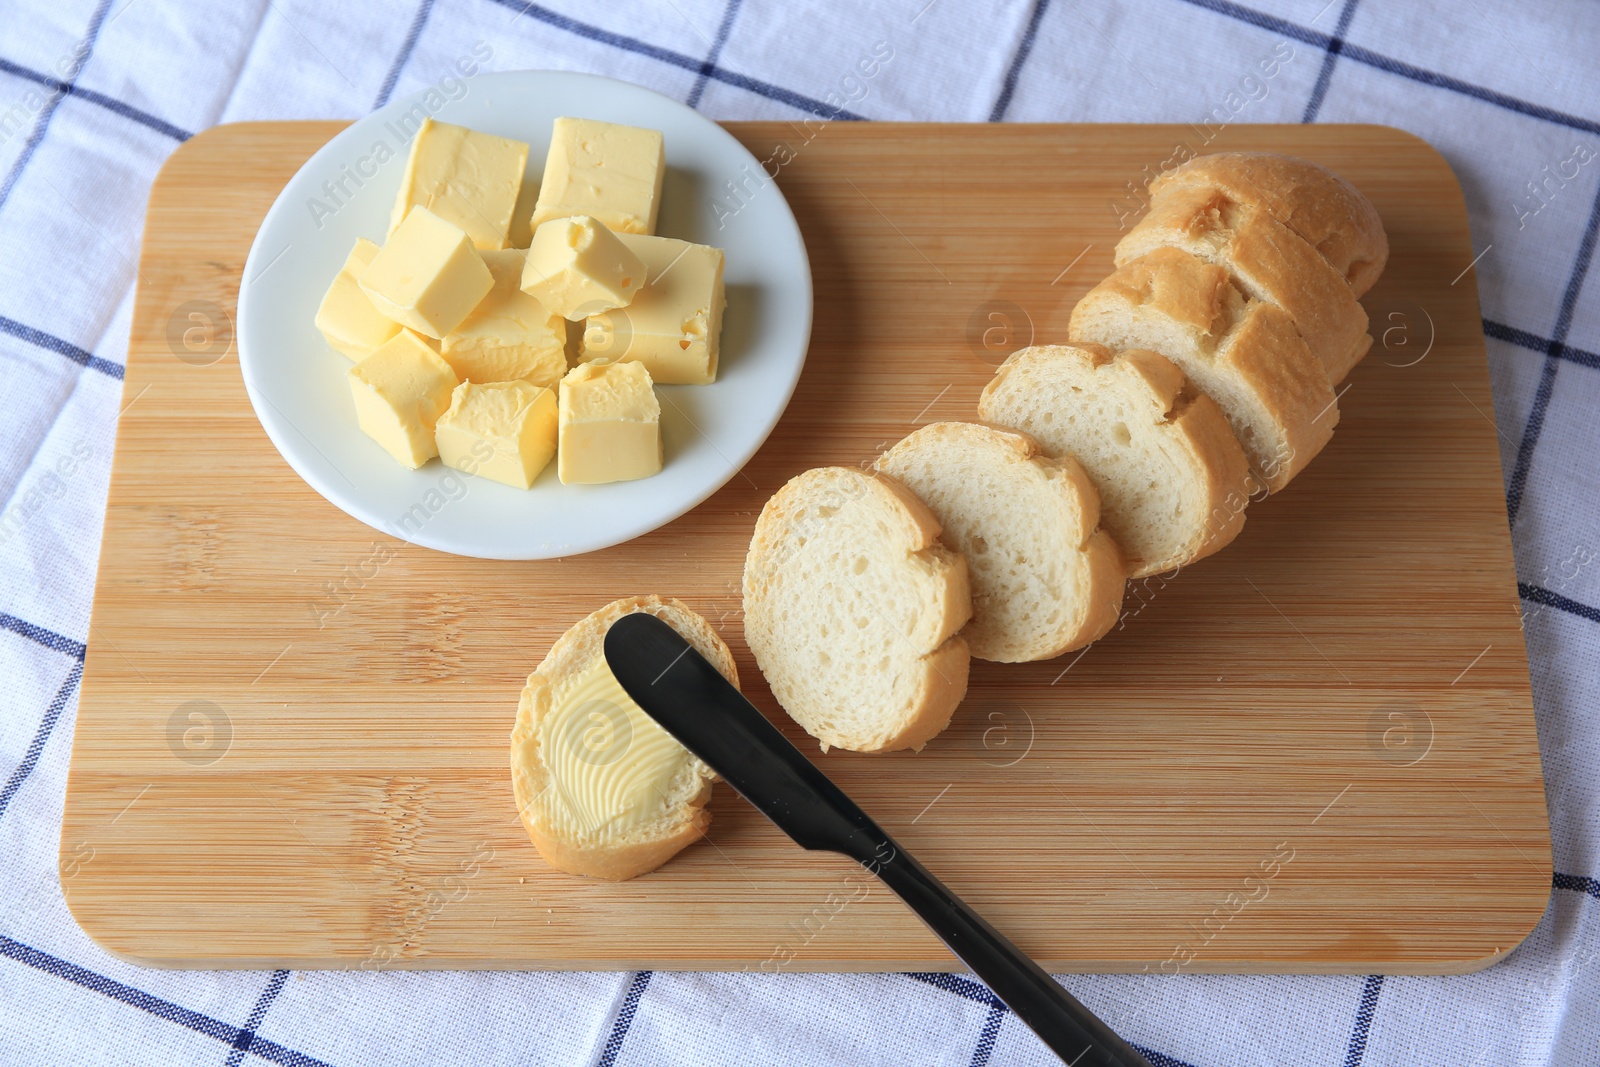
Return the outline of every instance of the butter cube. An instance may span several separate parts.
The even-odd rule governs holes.
[[[557,441],[557,400],[554,391],[519,380],[484,384],[464,382],[455,388],[448,410],[439,418],[435,433],[439,456],[447,466],[523,489],[529,488],[555,453]]]
[[[315,324],[330,346],[355,361],[363,359],[397,334],[402,327],[379,312],[359,286],[357,279],[380,250],[375,243],[365,238],[359,238],[324,296],[315,317]]]
[[[532,219],[533,229],[552,219],[581,215],[593,216],[615,232],[650,234],[655,230],[665,169],[663,136],[659,131],[564,116],[555,120],[552,141]]]
[[[359,277],[359,285],[382,315],[432,338],[442,338],[461,323],[493,286],[493,276],[463,230],[422,206],[413,207]]]
[[[603,359],[641,362],[657,384],[709,384],[717,378],[719,341],[725,302],[723,278],[724,254],[721,249],[663,237],[623,234],[618,239],[638,255],[648,269],[647,279],[627,307],[589,316],[579,354],[580,361]]]
[[[541,224],[534,233],[522,278],[522,289],[553,311],[573,321],[581,321],[591,314],[628,304],[645,280],[645,266],[636,254],[629,250],[615,234],[590,216],[554,219]]]
[[[412,142],[388,229],[392,236],[412,207],[420,205],[466,232],[479,251],[506,248],[512,217],[523,180],[530,145],[424,117]]]
[[[520,288],[526,253],[518,248],[481,252],[495,285],[468,318],[443,338],[439,351],[461,379],[479,383],[522,380],[553,389],[567,370],[567,321]]]
[[[404,329],[397,336],[350,369],[349,377],[360,428],[405,466],[416,469],[438,454],[434,433],[438,418],[449,406],[458,380],[452,369],[422,338]]]
[[[637,479],[656,474],[661,468],[660,408],[648,373],[640,363],[610,363],[597,361],[575,367],[560,382],[558,404],[559,443],[558,474],[562,484],[593,484]]]

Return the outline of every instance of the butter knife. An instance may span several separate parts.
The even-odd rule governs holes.
[[[1150,1067],[1148,1061],[922,866],[793,745],[762,714],[672,627],[649,613],[633,613],[615,621],[604,638],[604,656],[614,676],[639,707],[805,849],[838,852],[864,865],[898,895],[930,928],[1065,1064]]]

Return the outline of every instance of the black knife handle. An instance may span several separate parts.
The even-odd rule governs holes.
[[[1085,1067],[1107,1065],[1114,1067],[1150,1067],[1148,1060],[1057,983],[1045,971],[953,893],[896,842],[884,834],[884,845],[877,851],[884,857],[866,863],[928,926],[1064,1063]]]

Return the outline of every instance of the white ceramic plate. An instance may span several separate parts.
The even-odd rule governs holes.
[[[237,331],[241,369],[250,399],[266,433],[291,467],[332,504],[374,528],[413,543],[456,554],[497,559],[539,559],[583,553],[627,541],[673,520],[711,495],[749,460],[778,421],[801,373],[810,332],[813,299],[809,263],[795,219],[776,185],[765,179],[759,162],[725,130],[696,112],[652,91],[595,75],[531,72],[481,73],[389,104],[339,134],[302,166],[267,214],[248,257],[239,298]],[[718,381],[708,386],[660,386],[665,460],[663,471],[648,479],[597,486],[563,486],[552,462],[530,491],[451,471],[435,460],[415,472],[402,467],[358,428],[346,376],[352,363],[327,345],[312,322],[321,297],[358,236],[382,241],[408,149],[405,115],[423,115],[531,143],[529,177],[538,180],[555,118],[567,114],[662,130],[668,167],[657,233],[725,248],[727,300]],[[740,203],[725,192],[728,181],[746,190]]]

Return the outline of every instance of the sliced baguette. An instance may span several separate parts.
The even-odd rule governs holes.
[[[1279,306],[1294,322],[1303,340],[1322,363],[1330,382],[1340,382],[1371,347],[1367,315],[1341,273],[1309,243],[1261,208],[1238,202],[1222,190],[1196,186],[1178,186],[1153,199],[1150,211],[1116,246],[1116,261],[1119,266],[1164,246],[1181,249],[1230,270],[1243,291],[1252,298]]]
[[[978,408],[980,419],[1030,433],[1049,455],[1077,457],[1099,492],[1102,524],[1122,548],[1132,578],[1170,571],[1219,550],[1242,530],[1249,496],[1249,464],[1220,407],[1209,397],[1191,388],[1178,366],[1154,352],[1135,350],[1114,355],[1100,344],[1084,343],[1026,348],[1010,356],[982,392]]]
[[[1286,314],[1275,306],[1246,297],[1232,282],[1228,270],[1175,248],[1161,248],[1121,266],[1084,296],[1071,315],[1070,329],[1073,339],[1091,341],[1116,349],[1150,349],[1175,362],[1197,388],[1218,402],[1251,464],[1252,472],[1271,492],[1281,490],[1326,444],[1338,419],[1337,401],[1325,372]]]
[[[603,658],[603,637],[613,622],[627,614],[645,611],[666,621],[737,687],[738,677],[732,654],[707,621],[676,599],[640,595],[611,602],[571,627],[558,639],[528,679],[520,699],[511,741],[510,760],[514,796],[524,826],[543,859],[564,872],[611,880],[626,880],[656,868],[703,834],[711,821],[706,806],[715,776],[707,766],[678,747],[685,760],[660,799],[659,810],[648,821],[621,834],[604,826],[588,827],[572,815],[569,784],[558,780],[557,769],[568,762],[552,758],[542,726],[582,675]],[[627,717],[627,744],[678,745],[641,712]]]
[[[962,633],[974,657],[990,661],[1019,662],[1047,659],[1092,642],[1108,631],[1118,617],[1126,576],[1116,543],[1099,526],[1100,498],[1081,465],[1069,456],[1054,458],[1041,455],[1038,443],[1023,433],[974,423],[946,422],[924,426],[895,445],[876,461],[876,468],[896,478],[926,503],[942,527],[941,541],[967,558],[973,614]]]
[[[1357,298],[1369,290],[1384,270],[1389,252],[1387,236],[1377,211],[1365,196],[1338,173],[1304,159],[1276,154],[1240,152],[1199,156],[1155,178],[1149,185],[1153,200],[1159,200],[1175,189],[1193,187],[1219,190],[1238,203],[1261,208],[1317,249],[1344,276]]]
[[[967,566],[963,557],[938,544],[939,524],[927,507],[894,479],[850,468],[830,467],[807,471],[793,478],[768,501],[757,521],[744,567],[743,594],[746,639],[779,704],[827,750],[831,746],[866,752],[919,748],[944,728],[966,689],[970,650],[958,633],[971,614]]]

